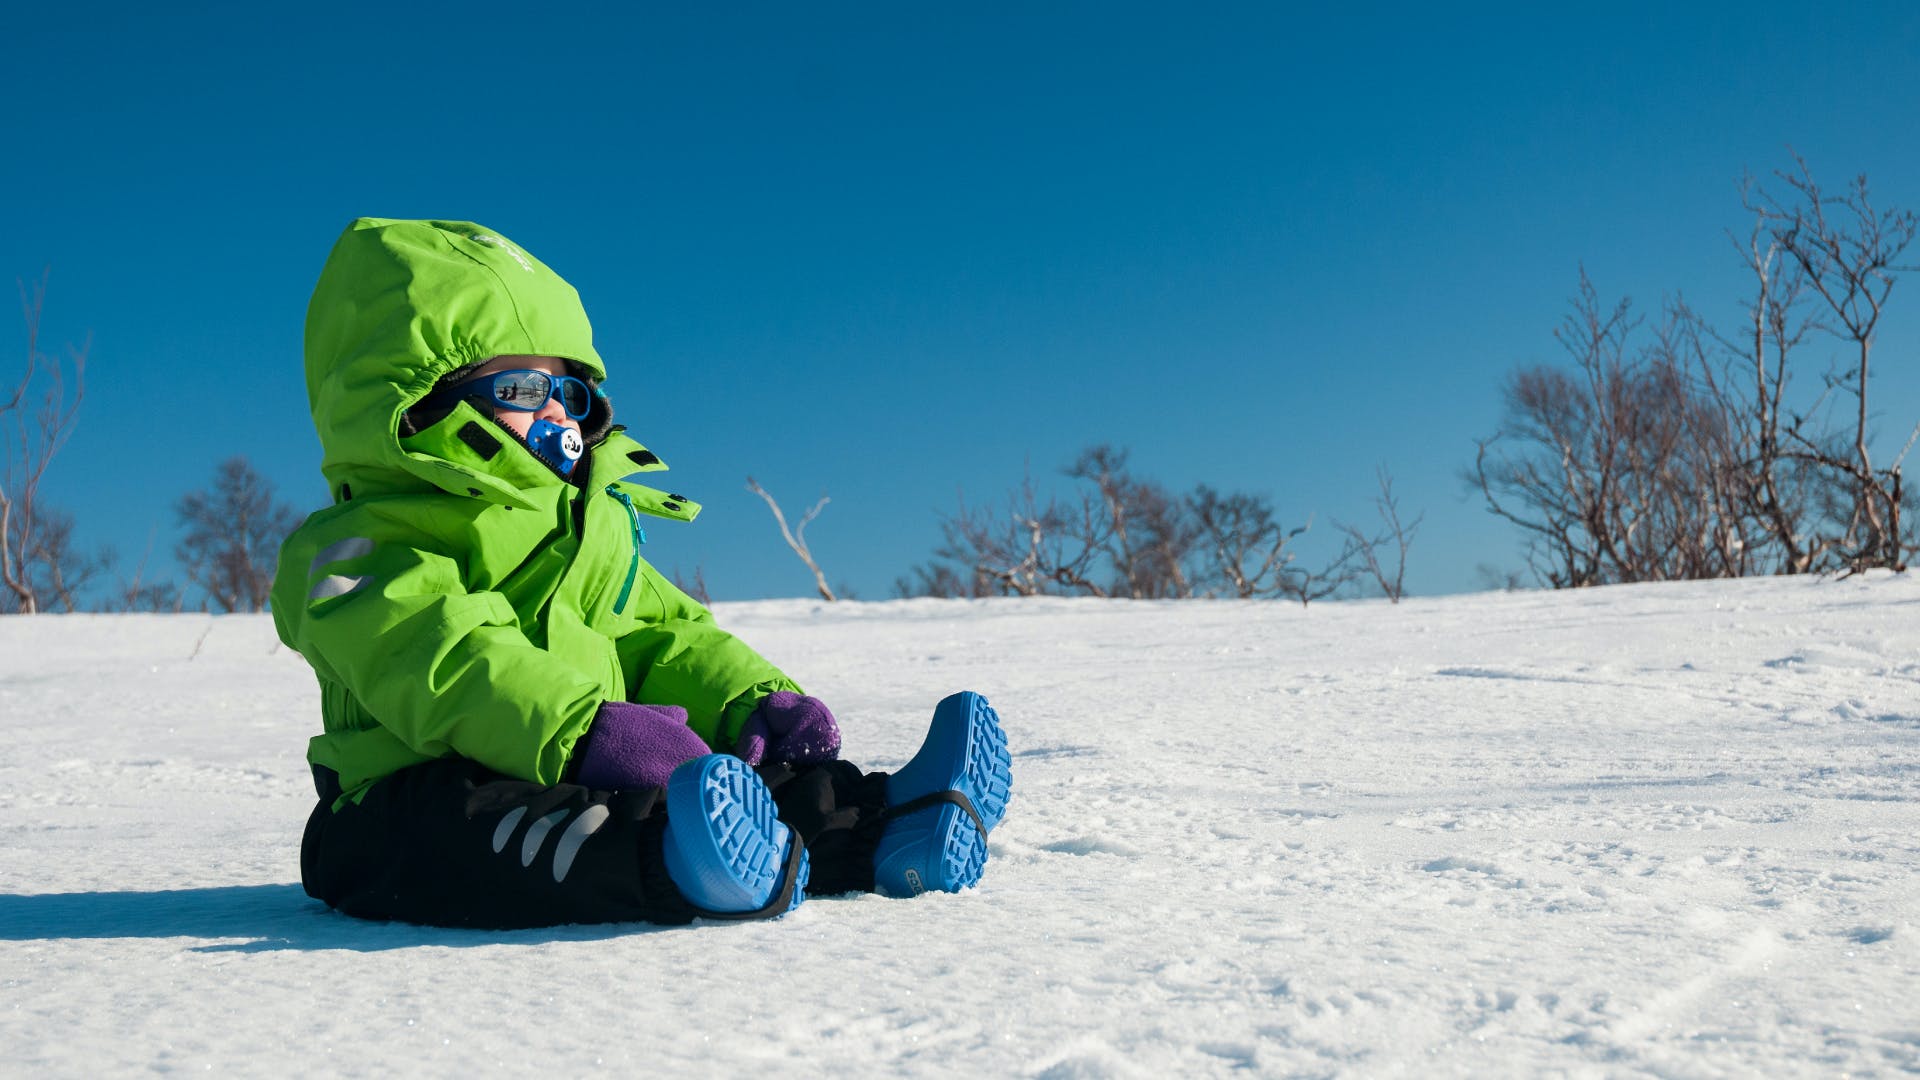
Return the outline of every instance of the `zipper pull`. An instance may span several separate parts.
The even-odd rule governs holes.
[[[617,485],[609,485],[605,490],[625,507],[629,515],[633,534],[634,545],[626,579],[614,605],[614,614],[623,613],[636,578],[640,559],[640,546],[646,543],[645,533],[641,526],[639,514],[629,495],[618,489]]]

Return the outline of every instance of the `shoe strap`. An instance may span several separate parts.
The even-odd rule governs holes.
[[[714,911],[689,903],[700,918],[727,921],[749,921],[775,917],[785,912],[789,906],[798,883],[801,861],[804,856],[804,849],[796,832],[792,836],[784,866],[783,883],[766,905],[750,912],[722,912]]]
[[[981,816],[965,793],[957,790],[948,789],[929,793],[886,808],[882,816],[887,819],[903,816],[933,806],[950,803],[959,807],[971,818],[984,839],[989,831]]]

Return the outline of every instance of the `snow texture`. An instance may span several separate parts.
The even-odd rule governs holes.
[[[783,1063],[807,1074],[1103,1076],[1894,1075],[1920,1068],[1920,575],[1836,581],[1769,580],[1316,605],[1062,601],[721,604],[718,617],[834,706],[853,761],[893,769],[911,755],[939,696],[973,687],[998,705],[1014,751],[1015,796],[977,890],[914,900],[820,898],[778,923],[478,933],[356,922],[307,899],[297,882],[297,840],[313,797],[302,755],[319,710],[313,678],[261,617],[91,616],[0,619],[0,1074],[34,1077],[187,1070],[220,1074],[750,1074]]]

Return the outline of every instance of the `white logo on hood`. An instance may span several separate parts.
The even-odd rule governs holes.
[[[512,245],[501,238],[492,235],[475,233],[470,235],[470,239],[502,248],[528,273],[534,273],[533,268],[527,259]]]

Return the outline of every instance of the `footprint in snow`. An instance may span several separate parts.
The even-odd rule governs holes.
[[[1455,856],[1449,856],[1424,863],[1422,869],[1429,872],[1440,873],[1461,870],[1492,876],[1500,873],[1500,869],[1494,864]]]
[[[1081,856],[1095,854],[1106,854],[1124,857],[1136,857],[1142,854],[1139,850],[1118,841],[1088,837],[1064,839],[1053,843],[1041,845],[1041,850],[1057,853]]]

